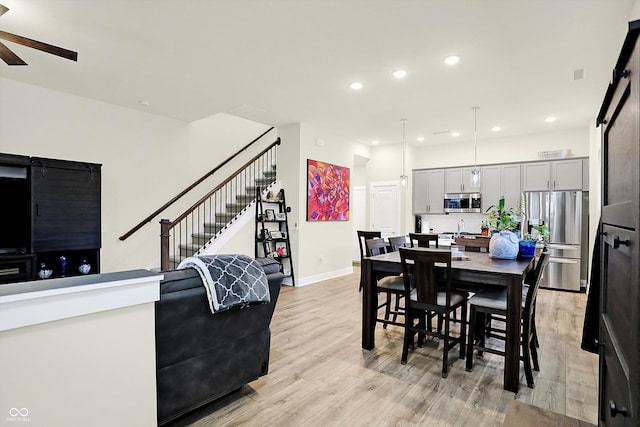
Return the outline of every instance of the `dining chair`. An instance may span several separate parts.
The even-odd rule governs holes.
[[[399,247],[406,247],[408,244],[406,236],[402,235],[404,236],[396,236],[388,237],[389,245],[390,246],[392,251],[397,252]]]
[[[505,335],[492,332],[487,334],[484,316],[491,315],[493,320],[499,320],[493,315],[498,315],[506,319],[507,311],[507,292],[505,288],[498,290],[481,290],[469,299],[470,314],[469,319],[469,332],[468,336],[466,370],[471,372],[473,367],[473,349],[477,350],[479,355],[485,352],[505,356],[505,352],[498,348],[486,346],[486,336],[505,340]],[[534,324],[536,300],[539,287],[544,270],[549,261],[549,252],[543,252],[532,272],[527,277],[525,281],[528,286],[523,287],[521,326],[521,353],[520,358],[524,363],[525,375],[528,387],[533,388],[534,384],[532,366],[534,371],[539,371],[539,367]]]
[[[427,248],[431,247],[431,242],[435,242],[435,248],[438,248],[438,234],[413,233],[409,233],[410,247],[415,247],[414,240],[417,244],[417,247],[423,247]]]
[[[381,238],[381,231],[364,231],[358,230],[357,233],[359,243],[361,268],[362,268],[362,260],[367,254],[366,240],[368,239]],[[361,274],[361,278],[359,286],[359,291],[362,291],[363,287],[363,274]]]
[[[392,324],[398,326],[404,326],[404,323],[397,322],[397,315],[405,315],[405,310],[400,302],[404,295],[404,284],[401,276],[396,275],[392,276],[388,276],[377,279],[377,290],[382,293],[386,294],[386,300],[378,306],[378,309],[385,307],[385,313],[383,318],[377,318],[376,321],[383,324],[383,329],[386,329],[388,324]],[[366,240],[367,254],[369,256],[379,255],[388,252],[388,247],[386,241],[381,238],[376,239],[370,239]],[[392,296],[395,296],[395,307],[392,311],[391,305],[392,301]],[[393,317],[390,321],[389,319],[392,314]]]
[[[489,243],[490,239],[485,237],[473,238],[463,237],[459,237],[454,239],[457,246],[463,247],[465,251],[474,252],[488,252]]]
[[[404,281],[405,295],[410,295],[405,300],[405,326],[401,364],[407,364],[409,346],[413,344],[415,334],[418,334],[418,346],[421,346],[425,335],[436,337],[442,340],[443,351],[442,362],[442,377],[447,378],[449,367],[449,351],[456,345],[460,345],[460,359],[465,358],[467,305],[468,294],[465,292],[453,291],[451,281],[451,252],[446,249],[416,248],[399,248]],[[426,318],[432,314],[441,315],[443,319],[443,331],[433,330],[426,326]],[[452,333],[451,326],[453,322],[459,323],[460,327],[459,332],[455,337]],[[456,322],[450,315],[459,309],[461,310],[461,320]]]

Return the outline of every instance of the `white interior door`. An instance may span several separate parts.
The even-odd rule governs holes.
[[[370,204],[371,208],[370,213],[370,230],[380,230],[383,237],[388,236],[400,235],[400,218],[401,214],[400,197],[400,188],[398,182],[375,182],[370,184],[371,195]]]
[[[366,221],[366,212],[365,208],[366,204],[366,186],[354,186],[352,190],[351,196],[350,216],[351,214],[353,228],[352,237],[352,261],[360,261],[360,249],[357,234],[358,230],[367,230]]]

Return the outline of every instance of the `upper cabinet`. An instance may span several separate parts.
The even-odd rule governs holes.
[[[481,203],[481,209],[484,213],[489,206],[497,204],[500,198],[503,194],[502,187],[502,165],[483,166],[481,173],[482,196]]]
[[[521,164],[511,164],[509,165],[503,165],[501,170],[502,186],[503,191],[502,194],[505,198],[505,206],[512,207],[519,213],[521,212],[521,195],[522,191],[521,186]]]
[[[552,190],[582,190],[583,186],[583,159],[574,159],[572,160],[556,161],[552,163]]]
[[[550,184],[551,166],[550,162],[537,162],[535,163],[527,163],[523,165],[523,191],[545,191],[550,189]]]
[[[444,169],[436,169],[434,170],[419,170],[413,172],[413,213],[417,215],[424,214],[443,213],[444,191]]]
[[[474,185],[471,180],[471,173],[474,168],[472,167],[467,167],[463,168],[457,168],[445,169],[445,193],[478,192],[480,191],[480,184]]]
[[[523,191],[588,191],[589,158],[571,158],[571,159],[488,165],[480,167],[480,185],[474,187],[471,182],[471,173],[473,167],[418,170],[413,171],[413,211],[415,215],[435,213],[444,213],[443,203],[444,193],[480,193],[482,200],[481,211],[485,212],[487,207],[497,204],[501,197],[505,197],[505,205],[520,213],[521,205],[521,195]]]
[[[505,206],[512,207],[519,212],[521,188],[521,164],[508,164],[506,165],[493,165],[483,167],[481,171],[482,195],[482,211],[484,212],[490,206],[495,205],[499,202],[500,198],[504,196],[505,200]]]
[[[572,159],[570,160],[565,160],[546,162],[525,163],[523,166],[523,191],[548,191],[583,190],[583,159]]]

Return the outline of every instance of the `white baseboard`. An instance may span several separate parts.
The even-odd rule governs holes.
[[[353,273],[353,267],[348,267],[343,269],[324,273],[318,275],[301,278],[296,278],[296,286],[304,286],[308,285],[322,281],[327,280],[346,275]]]

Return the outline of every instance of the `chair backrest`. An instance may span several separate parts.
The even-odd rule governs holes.
[[[439,291],[446,291],[446,305],[450,307],[451,273],[451,254],[450,250],[444,249],[420,248],[406,248],[399,248],[405,288],[405,294],[409,295],[412,287],[415,287],[416,293],[416,300],[407,302],[420,308],[426,308],[437,305],[437,296]],[[440,273],[444,272],[444,276]]]
[[[367,248],[365,243],[367,239],[381,238],[381,231],[362,231],[358,230],[357,233],[359,242],[361,261],[363,257],[367,256]]]
[[[409,238],[412,249],[414,246],[414,241],[417,242],[417,247],[429,248],[431,242],[435,242],[435,248],[438,248],[438,234],[413,233],[409,233]]]
[[[387,243],[384,239],[380,238],[373,239],[367,239],[366,242],[367,252],[367,256],[373,256],[382,254],[388,252],[387,247]]]
[[[398,248],[407,246],[408,242],[407,241],[406,236],[396,236],[388,238],[390,247],[391,247],[391,250],[395,252],[398,251]]]
[[[490,238],[468,238],[460,237],[455,239],[456,245],[465,247],[465,251],[475,252],[488,251],[489,244]]]
[[[525,281],[529,286],[529,288],[526,295],[524,312],[527,313],[531,311],[531,307],[534,307],[544,270],[549,261],[549,252],[542,252],[532,272],[527,277]]]

